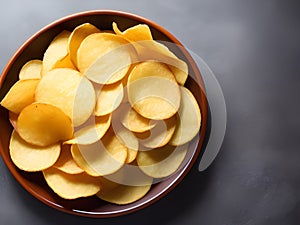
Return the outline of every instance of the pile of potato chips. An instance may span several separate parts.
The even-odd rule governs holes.
[[[0,104],[10,111],[10,120],[14,128],[10,142],[10,155],[13,162],[19,169],[30,172],[42,171],[46,182],[56,194],[65,199],[73,199],[95,195],[106,201],[117,204],[128,204],[141,198],[150,190],[154,179],[163,179],[175,173],[185,158],[190,141],[199,133],[201,122],[201,115],[199,107],[193,95],[184,85],[188,75],[188,66],[164,45],[154,40],[148,25],[141,24],[131,27],[124,31],[120,31],[116,23],[112,23],[113,31],[101,30],[88,22],[76,27],[72,32],[65,30],[55,36],[46,50],[43,59],[30,60],[20,70],[19,79],[11,88]]]

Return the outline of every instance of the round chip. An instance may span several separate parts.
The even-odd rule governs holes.
[[[29,172],[34,172],[43,170],[48,168],[52,166],[57,160],[60,154],[61,148],[60,143],[56,143],[52,145],[44,147],[35,146],[26,142],[18,135],[16,131],[13,131],[11,136],[9,148],[11,158],[14,164],[20,169]]]
[[[184,159],[188,149],[188,144],[184,145],[175,147],[170,145],[166,145],[160,148],[155,149],[147,151],[139,151],[137,158],[137,163],[142,171],[149,176],[156,178],[161,178],[169,176],[175,172],[179,167]]]
[[[161,147],[167,144],[170,140],[171,139],[176,127],[176,116],[174,116],[170,118],[170,119],[158,121],[155,127],[148,131],[141,133],[137,133],[135,134],[139,140],[142,145],[150,149],[157,148]]]
[[[170,118],[177,112],[180,105],[180,92],[179,87],[171,71],[163,64],[156,62],[143,62],[135,66],[128,78],[127,90],[128,94],[128,99],[130,103],[137,112],[141,115],[146,118],[157,120],[161,120]]]
[[[67,116],[58,108],[54,106],[48,104],[42,103],[32,103],[32,104],[24,108],[20,114],[17,121],[17,127],[19,135],[27,142],[35,145],[42,146],[47,146],[55,143],[62,140],[62,141],[67,140],[71,138],[73,134],[73,129],[72,124],[68,116]]]
[[[68,43],[68,50],[70,57],[71,60],[76,67],[77,67],[78,63],[77,62],[77,52],[80,45],[85,38],[91,34],[95,33],[99,33],[100,31],[98,28],[93,25],[89,23],[83,23],[75,28],[72,32],[69,38]]]
[[[134,134],[123,126],[122,124],[115,122],[112,123],[113,127],[112,127],[117,137],[127,148],[127,157],[125,163],[130,163],[135,160],[136,157],[139,149],[139,144],[138,140]]]
[[[89,80],[84,77],[77,71],[72,69],[66,68],[57,68],[59,69],[54,69],[45,74],[37,87],[35,95],[36,101],[50,104],[55,106],[61,109],[64,113],[70,117],[72,121],[74,126],[78,126],[84,123],[92,114],[94,110],[96,100],[95,95],[95,91],[93,86]]]
[[[69,145],[62,145],[62,149],[59,157],[55,164],[54,163],[53,167],[58,169],[62,171],[63,172],[70,174],[77,174],[82,173],[85,171],[77,165],[73,159],[70,149],[71,146]]]
[[[127,149],[117,138],[110,130],[101,140],[97,142],[90,145],[72,145],[71,149],[72,155],[77,164],[82,168],[89,174],[93,176],[102,176],[114,173],[121,168],[124,164],[127,157]]]
[[[117,184],[109,180],[102,178],[101,179],[101,190],[96,194],[99,198],[108,202],[120,205],[123,205],[131,203],[136,201],[144,197],[151,187],[151,183],[150,185],[140,186],[129,186],[125,185]]]
[[[128,103],[123,103],[118,110],[117,114],[113,117],[120,120],[123,126],[133,132],[144,132],[149,130],[154,127],[155,127],[156,124],[155,121],[143,117],[136,112]]]
[[[65,173],[58,169],[52,167],[45,170],[44,169],[43,174],[46,181],[49,186],[56,194],[65,199],[76,199],[82,197],[86,197],[94,195],[100,191],[101,185],[99,179],[88,175],[86,173],[74,174],[69,174]]]
[[[24,64],[19,73],[19,78],[20,80],[31,79],[39,79],[41,78],[42,62],[42,61],[38,59],[33,59],[35,60],[31,60]]]
[[[78,50],[77,56],[78,68],[86,77],[96,83],[103,84],[111,84],[121,80],[127,73],[130,68],[132,63],[131,56],[133,51],[131,45],[124,39],[114,34],[108,33],[96,33],[90,35],[84,39]]]
[[[57,62],[61,60],[66,56],[68,55],[68,40],[71,33],[71,32],[64,30],[56,36],[55,37],[51,42],[44,54],[43,60],[42,71],[41,73],[43,77],[47,72],[51,70]]]
[[[12,112],[18,114],[27,106],[34,102],[35,98],[34,99],[35,91],[40,81],[39,79],[29,79],[27,80],[20,80],[15,83],[10,89],[3,99],[2,100],[0,104],[7,109]]]
[[[176,128],[172,138],[169,143],[172,145],[179,146],[177,145],[182,145],[190,141],[196,136],[200,129],[201,123],[201,113],[197,102],[195,98],[191,92],[186,88],[184,87],[180,87],[181,93],[181,105],[178,114],[180,115],[179,116]]]
[[[111,123],[111,114],[109,114],[104,116],[98,117],[90,117],[93,119],[86,123],[78,130],[74,133],[74,137],[71,139],[65,142],[65,144],[80,144],[85,145],[94,143],[100,140],[105,134],[109,128]]]
[[[102,116],[110,113],[114,111],[121,103],[123,99],[124,94],[123,93],[123,87],[122,83],[115,83],[117,84],[105,85],[102,86],[98,89],[99,93],[97,99],[95,110],[95,115],[98,116]]]

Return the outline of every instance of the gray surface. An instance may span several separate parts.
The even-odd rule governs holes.
[[[114,219],[88,219],[61,213],[41,203],[24,191],[10,174],[0,159],[0,224],[12,225],[81,224],[173,224],[238,225],[270,224],[275,225],[297,225],[300,220],[300,165],[299,161],[300,107],[298,102],[300,82],[300,18],[298,1],[254,0],[250,1],[230,0],[153,0],[149,1],[139,0],[100,1],[64,0],[39,1],[33,0],[22,1],[10,0],[1,3],[0,21],[1,19],[0,66],[1,70],[17,48],[31,35],[45,25],[62,16],[75,12],[93,9],[117,9],[136,13],[155,21],[170,31],[190,49],[202,57],[214,71],[223,89],[227,105],[228,117],[227,131],[222,149],[213,165],[206,171],[199,173],[196,165],[180,185],[166,197],[155,204],[137,213]]]

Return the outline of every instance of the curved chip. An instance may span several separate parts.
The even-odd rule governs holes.
[[[176,127],[176,116],[174,116],[170,118],[170,119],[158,121],[155,127],[148,131],[141,133],[137,133],[135,134],[139,140],[142,145],[150,149],[157,148],[161,147],[167,144],[170,140],[171,139]]]
[[[149,176],[156,178],[161,178],[169,176],[175,173],[180,166],[184,159],[188,149],[188,144],[180,146],[175,147],[170,145],[166,145],[160,148],[155,149],[147,151],[139,151],[137,158],[137,163],[142,171]]]
[[[170,118],[178,111],[180,104],[180,93],[179,86],[176,81],[171,71],[163,64],[156,62],[143,62],[134,67],[128,78],[127,90],[128,94],[128,99],[130,103],[137,112],[141,115],[146,118],[157,120],[161,120]]]
[[[120,205],[123,205],[131,203],[136,201],[144,197],[151,187],[151,184],[143,186],[131,186],[123,185],[115,183],[114,182],[104,178],[101,178],[101,183],[102,187],[100,191],[96,194],[99,198],[108,202]]]
[[[42,71],[41,73],[43,77],[47,72],[51,70],[57,62],[61,60],[66,56],[68,55],[68,40],[71,33],[71,32],[65,30],[63,31],[57,35],[55,37],[51,42],[44,54],[43,59]]]
[[[93,120],[89,121],[82,126],[82,128],[81,128],[74,133],[74,137],[71,139],[65,142],[65,144],[77,144],[86,145],[94,143],[100,140],[105,134],[109,128],[111,123],[111,114],[109,114],[104,116],[98,117],[90,117],[95,120]]]
[[[59,69],[54,69],[44,75],[36,89],[35,96],[36,101],[50,104],[55,106],[61,109],[64,113],[70,117],[74,126],[78,126],[84,123],[92,114],[94,110],[96,100],[94,87],[89,80],[84,77],[77,71],[72,69],[66,68],[57,68]]]
[[[73,129],[71,121],[60,109],[54,106],[48,104],[42,103],[32,103],[32,104],[24,108],[20,114],[17,120],[17,127],[19,135],[27,142],[35,145],[42,146],[47,146],[55,143],[62,140],[67,140],[71,138],[73,134]]]
[[[93,25],[89,23],[83,23],[75,28],[72,32],[68,40],[68,50],[70,57],[70,59],[77,68],[78,63],[77,62],[77,52],[80,45],[85,38],[91,34],[95,33],[99,33],[100,31],[98,28]]]
[[[134,134],[123,126],[123,125],[117,122],[113,122],[113,127],[114,132],[119,140],[127,147],[127,157],[125,163],[130,163],[134,161],[137,155],[139,148],[139,144],[138,140]]]
[[[114,118],[118,117],[118,118],[122,124],[122,125],[128,129],[133,132],[144,132],[149,130],[154,127],[155,127],[156,124],[155,121],[143,117],[136,112],[128,103],[125,103],[121,105],[116,115]]]
[[[18,135],[16,131],[13,131],[11,137],[10,141],[9,150],[10,156],[14,164],[20,169],[29,172],[34,172],[41,171],[50,167],[56,162],[60,154],[61,150],[60,143],[56,143],[52,145],[44,147],[41,147],[30,144],[25,141]]]
[[[108,85],[104,85],[98,89],[99,94],[98,95],[96,103],[95,111],[95,115],[98,116],[102,116],[110,113],[114,111],[121,103],[123,99],[124,93],[123,89],[123,85],[121,82],[119,83]]]
[[[31,79],[39,79],[41,78],[42,62],[42,61],[38,59],[33,59],[35,60],[31,60],[24,64],[19,73],[19,78],[20,80]]]
[[[170,144],[176,146],[184,144],[190,141],[196,136],[200,129],[201,123],[201,113],[197,102],[194,96],[193,95],[188,89],[184,87],[180,87],[182,99],[180,108],[178,112],[179,116],[176,128],[173,136],[171,140],[170,139]]]
[[[0,104],[7,109],[12,112],[18,114],[27,106],[34,102],[35,100],[35,91],[40,81],[39,79],[30,79],[26,80],[20,80],[15,83],[10,89],[3,99],[2,100]]]
[[[133,42],[140,41],[149,40],[153,40],[152,36],[151,31],[148,25],[144,24],[139,24],[131,27],[127,29],[123,32],[120,31],[116,23],[114,21],[112,25],[112,26],[115,33],[120,36],[128,40]]]
[[[85,171],[77,165],[73,159],[70,149],[72,147],[69,145],[62,145],[62,149],[60,155],[58,159],[53,166],[53,167],[58,169],[62,171],[63,172],[70,174],[77,174],[82,173]]]
[[[89,79],[96,83],[103,84],[111,84],[121,80],[127,73],[131,66],[132,62],[131,57],[133,49],[129,42],[122,38],[114,34],[108,33],[96,33],[90,35],[84,39],[78,50],[77,57],[78,65],[78,69]]]
[[[49,186],[56,194],[65,199],[74,199],[91,196],[95,194],[100,191],[101,185],[99,179],[88,175],[86,173],[74,174],[68,174],[63,172],[58,169],[52,167],[45,170],[44,169],[43,174],[46,181]]]
[[[72,145],[71,149],[72,155],[77,164],[82,168],[89,174],[93,176],[102,176],[114,173],[121,168],[124,164],[127,157],[127,149],[117,138],[110,130],[101,140],[95,143],[88,145]]]

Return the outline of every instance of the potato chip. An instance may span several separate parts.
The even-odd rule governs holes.
[[[10,141],[9,150],[10,156],[13,162],[19,169],[30,172],[34,172],[43,170],[48,168],[52,166],[57,160],[60,154],[61,148],[60,143],[56,143],[45,147],[41,147],[30,144],[26,142],[18,135],[16,131],[13,131],[11,137]]]
[[[99,198],[108,202],[120,205],[123,205],[131,203],[136,201],[144,197],[151,187],[151,184],[143,186],[129,186],[125,185],[117,184],[109,180],[102,178],[101,177],[101,182],[102,186],[101,190],[96,194]]]
[[[121,103],[124,95],[123,86],[121,82],[109,85],[104,85],[98,88],[99,93],[97,97],[96,105],[95,110],[95,115],[97,116],[101,116],[112,113]]]
[[[35,60],[31,60],[24,64],[19,73],[19,78],[20,80],[31,79],[39,79],[41,78],[42,62],[42,61],[38,59],[33,59]]]
[[[86,173],[74,174],[68,174],[63,172],[58,169],[52,167],[43,171],[44,178],[49,186],[56,194],[65,199],[74,199],[91,196],[96,194],[100,189],[101,185],[99,179],[88,175]]]
[[[76,70],[76,68],[72,62],[70,58],[70,55],[69,54],[67,55],[63,58],[61,60],[57,61],[53,67],[53,69],[58,68],[68,68]]]
[[[83,169],[79,167],[73,159],[70,149],[72,147],[69,145],[62,145],[62,149],[60,155],[58,159],[53,166],[53,167],[58,169],[62,171],[63,172],[70,174],[76,174],[83,173],[84,171]]]
[[[201,124],[201,113],[197,102],[195,98],[191,92],[186,88],[184,87],[180,87],[182,99],[181,101],[181,105],[178,114],[179,114],[179,118],[175,131],[171,140],[170,139],[170,144],[175,146],[184,144],[192,140],[196,135],[199,132]]]
[[[140,115],[132,108],[131,108],[130,104],[126,103],[125,103],[121,105],[115,117],[114,115],[114,119],[115,118],[119,117],[117,118],[121,121],[122,125],[131,131],[136,132],[144,132],[149,130],[155,126],[155,121],[145,118]]]
[[[185,83],[188,77],[188,67],[186,63],[182,60],[178,58],[175,54],[168,49],[168,47],[163,44],[153,40],[151,41],[142,41],[138,42],[134,45],[137,51],[139,60],[141,61],[154,60],[166,64],[170,69],[174,75],[176,80],[179,84],[183,86]]]
[[[54,106],[48,104],[42,103],[33,103],[23,109],[18,118],[17,123],[17,127],[19,135],[27,142],[35,145],[42,146],[47,146],[55,143],[62,140],[66,140],[70,139],[73,135],[73,129],[71,121],[60,109]]]
[[[34,97],[36,88],[40,81],[39,79],[30,79],[26,80],[20,80],[15,83],[10,89],[9,91],[2,100],[0,104],[7,109],[12,112],[18,114],[22,111],[25,107],[34,102],[35,98]]]
[[[70,57],[71,60],[76,67],[77,67],[78,63],[77,62],[77,52],[80,45],[85,38],[91,34],[95,33],[99,33],[100,31],[98,28],[93,25],[89,23],[83,23],[75,28],[72,32],[69,38],[68,43],[68,50]]]
[[[37,102],[41,102],[50,104],[55,106],[61,109],[64,113],[70,117],[74,126],[78,126],[84,123],[92,114],[94,110],[96,100],[95,96],[95,92],[93,86],[89,80],[84,77],[77,71],[72,69],[66,68],[57,68],[59,69],[54,69],[45,74],[41,80],[36,90],[35,97]]]
[[[130,103],[137,112],[141,115],[146,118],[157,120],[161,120],[170,118],[177,112],[180,105],[180,92],[179,87],[171,71],[163,64],[156,62],[142,62],[135,67],[130,74],[128,80],[127,90],[128,94],[128,99]]]
[[[124,164],[127,157],[127,149],[117,138],[110,130],[101,140],[97,142],[90,145],[72,145],[71,149],[72,155],[77,164],[82,168],[89,174],[93,176],[102,176],[110,174],[115,172],[121,168]]]
[[[123,32],[120,31],[116,23],[114,21],[112,25],[112,26],[115,33],[120,36],[128,40],[133,42],[140,41],[149,40],[153,40],[151,32],[149,26],[145,24],[139,24],[134,26],[127,29]]]
[[[138,140],[134,134],[123,126],[122,124],[115,122],[117,123],[113,123],[113,129],[117,137],[127,148],[127,157],[125,163],[130,163],[135,160],[136,157],[139,149],[139,144]]]
[[[90,117],[95,120],[90,120],[74,133],[74,137],[71,139],[65,142],[65,144],[80,144],[85,145],[94,143],[100,140],[105,134],[109,128],[111,123],[111,114],[109,114],[104,116],[98,117]]]
[[[170,118],[170,119],[158,121],[155,127],[148,131],[141,133],[137,133],[135,134],[139,140],[142,145],[148,148],[158,148],[163,146],[167,144],[170,140],[171,139],[176,127],[176,116],[174,116]]]
[[[43,77],[47,72],[51,70],[57,62],[61,60],[68,55],[68,40],[71,33],[71,32],[65,30],[63,31],[57,35],[55,37],[51,42],[44,54],[43,60],[42,71],[41,73]]]
[[[142,171],[149,176],[156,178],[161,178],[166,177],[174,173],[180,166],[184,159],[188,149],[188,144],[180,146],[175,147],[170,145],[166,145],[160,148],[155,149],[147,151],[139,151],[137,158],[137,163]]]
[[[89,79],[96,83],[103,84],[111,84],[120,81],[127,73],[131,66],[132,62],[131,57],[133,49],[129,43],[124,39],[114,34],[106,33],[96,33],[90,35],[84,39],[78,50],[77,57],[78,65],[78,69]]]

